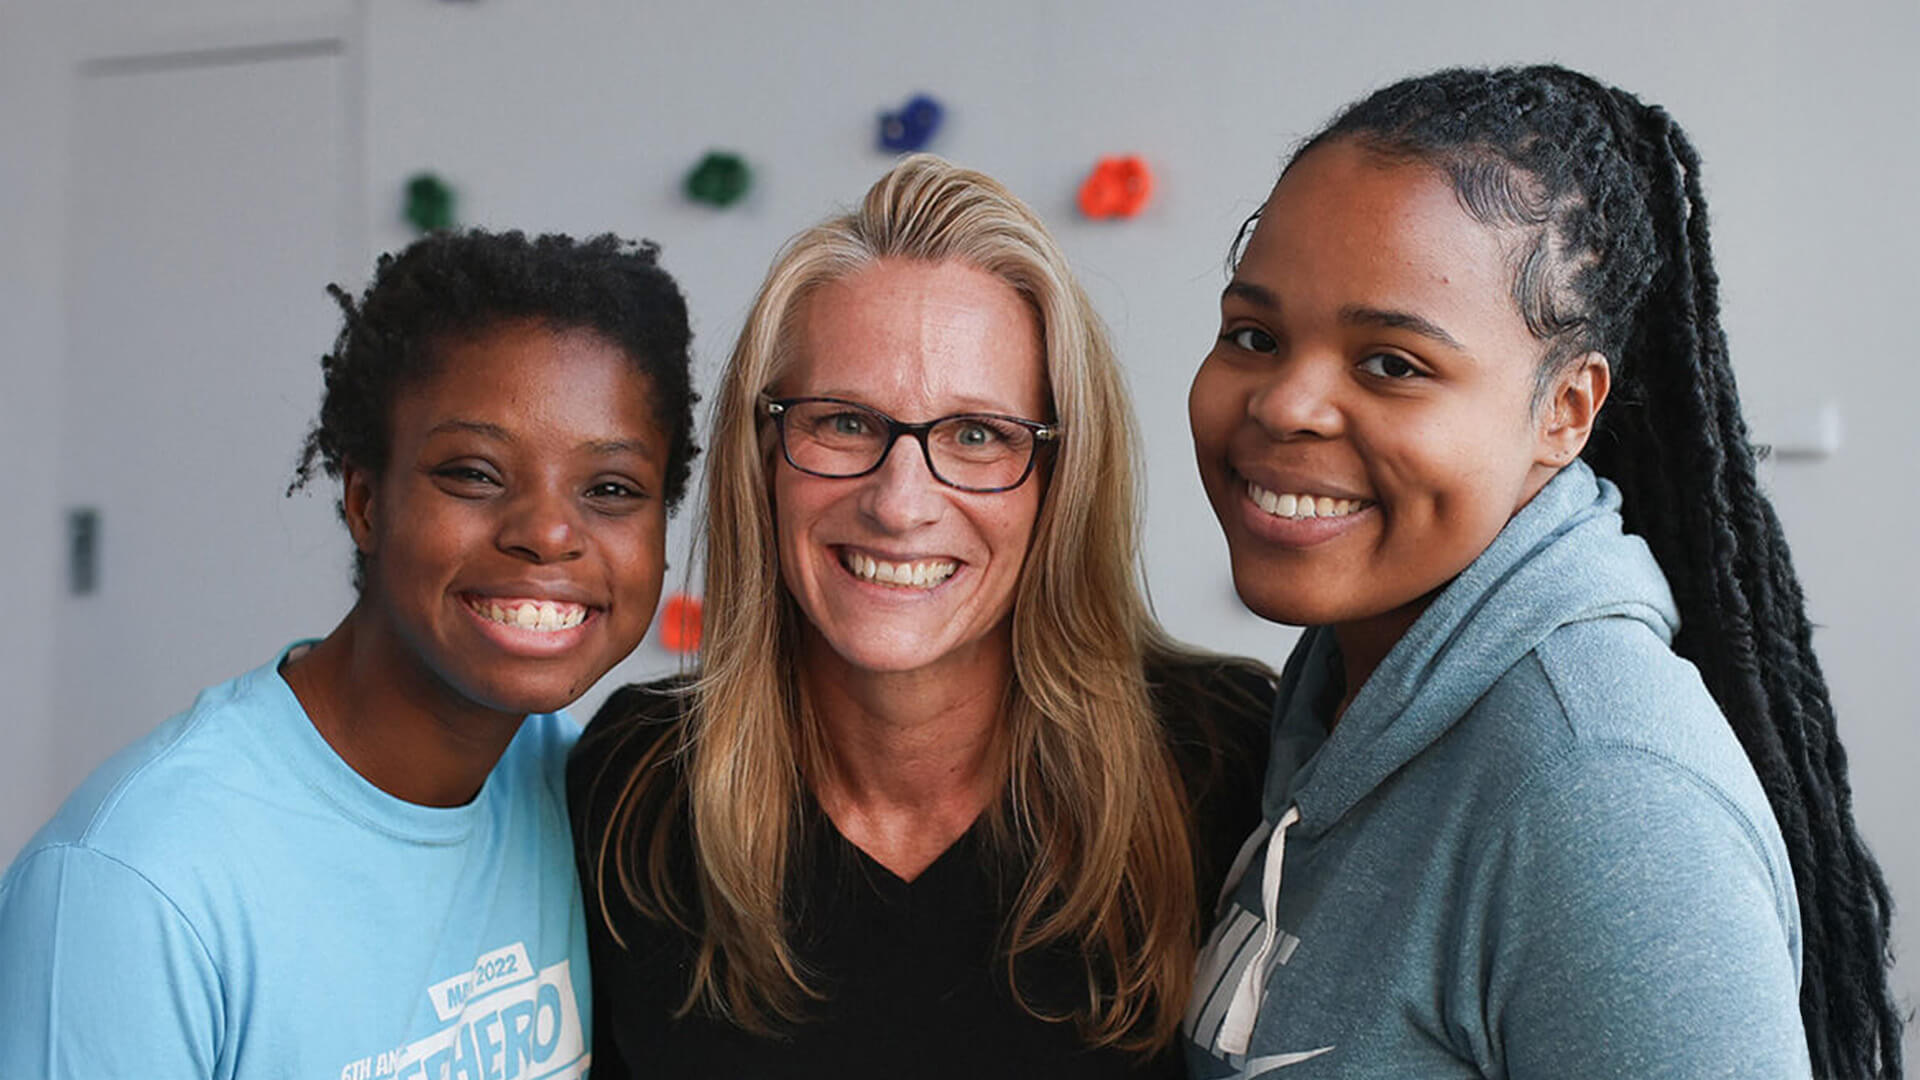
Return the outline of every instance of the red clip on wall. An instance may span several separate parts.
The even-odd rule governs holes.
[[[1080,208],[1085,215],[1092,218],[1130,218],[1136,216],[1149,201],[1153,188],[1153,176],[1145,161],[1137,155],[1103,158],[1081,186],[1078,198]]]

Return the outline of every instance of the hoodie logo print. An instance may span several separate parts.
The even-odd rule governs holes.
[[[1219,1030],[1244,971],[1259,949],[1260,916],[1236,905],[1230,916],[1221,920],[1201,954],[1198,985],[1210,988],[1205,995],[1195,995],[1183,1024],[1190,1040],[1217,1056],[1223,1056],[1217,1045]],[[1280,929],[1267,970],[1287,964],[1301,942],[1297,936]],[[1299,1054],[1270,1055],[1248,1060],[1248,1068],[1263,1062],[1267,1072],[1332,1050],[1331,1046]],[[1251,1077],[1260,1073],[1249,1072],[1242,1074]]]

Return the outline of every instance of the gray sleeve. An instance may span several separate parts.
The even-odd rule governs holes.
[[[1771,814],[1759,822],[1700,776],[1656,754],[1627,746],[1588,747],[1522,786],[1478,857],[1471,954],[1476,955],[1484,1049],[1512,1080],[1602,1078],[1804,1078],[1810,1071],[1798,1004],[1795,912],[1790,884],[1775,879],[1788,871],[1767,857],[1779,845]]]

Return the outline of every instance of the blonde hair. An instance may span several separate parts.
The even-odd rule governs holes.
[[[780,581],[760,397],[791,364],[797,314],[812,291],[885,260],[954,261],[995,275],[1029,302],[1042,328],[1046,370],[1062,438],[1015,596],[1012,617],[1013,676],[1006,707],[1006,796],[990,813],[989,852],[1025,873],[1003,932],[1014,996],[1033,1015],[1077,1022],[1090,1043],[1147,1050],[1168,1044],[1183,1013],[1200,928],[1188,796],[1149,697],[1147,665],[1184,656],[1154,622],[1138,582],[1137,437],[1126,390],[1103,327],[1057,245],[1034,214],[995,180],[926,154],[905,158],[870,189],[860,207],[800,234],[779,254],[753,306],[718,389],[707,471],[704,656],[678,739],[666,738],[628,776],[595,862],[602,916],[607,914],[607,863],[629,902],[698,936],[699,948],[682,1012],[699,1003],[753,1031],[800,1017],[813,989],[793,951],[786,896],[800,842],[806,777],[819,775],[826,748],[801,692],[795,668],[802,616]],[[1022,997],[1014,960],[1059,942],[1076,948],[1085,965],[1085,997],[1065,1015],[1046,1014]],[[691,900],[672,866],[675,834],[690,825],[695,870]]]

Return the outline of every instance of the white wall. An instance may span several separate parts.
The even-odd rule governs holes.
[[[13,568],[9,599],[17,617],[0,620],[0,684],[8,688],[11,715],[0,723],[0,851],[9,857],[59,797],[44,783],[53,721],[53,652],[51,628],[59,596],[59,560],[63,520],[55,489],[58,466],[48,448],[57,445],[56,410],[47,406],[60,398],[58,358],[64,345],[60,312],[62,138],[59,51],[43,47],[57,33],[48,9],[11,3],[0,7],[0,238],[0,325],[8,328],[0,340],[0,463],[0,506],[8,507],[0,534],[0,564]]]
[[[960,11],[903,0],[641,4],[625,0],[366,0],[283,4],[289,11],[357,12],[363,43],[366,234],[346,241],[367,252],[405,243],[398,190],[410,172],[433,167],[459,186],[468,223],[652,236],[692,299],[702,380],[710,383],[772,252],[794,230],[856,197],[889,160],[871,148],[874,113],[924,88],[946,100],[951,117],[934,150],[1002,177],[1052,221],[1116,334],[1149,439],[1149,576],[1162,616],[1180,635],[1278,661],[1290,636],[1243,613],[1231,597],[1222,546],[1194,476],[1183,416],[1186,380],[1210,341],[1224,252],[1240,219],[1259,203],[1285,151],[1341,104],[1396,75],[1447,64],[1554,59],[1587,69],[1670,107],[1704,153],[1734,354],[1761,440],[1788,433],[1821,403],[1837,404],[1846,426],[1839,452],[1824,461],[1769,466],[1778,505],[1795,545],[1852,758],[1859,815],[1902,901],[1920,910],[1920,853],[1905,835],[1920,813],[1920,789],[1906,780],[1920,754],[1906,653],[1920,643],[1920,501],[1912,491],[1920,438],[1905,412],[1913,349],[1903,319],[1918,280],[1906,257],[1920,242],[1911,178],[1920,174],[1920,7],[1909,0],[1545,3],[1539,0],[1205,3],[979,0]],[[0,543],[29,581],[5,630],[0,663],[20,709],[0,737],[0,852],[10,851],[60,794],[34,786],[49,727],[87,719],[57,715],[45,644],[32,629],[62,599],[48,584],[60,555],[46,414],[30,405],[59,386],[61,67],[26,39],[67,24],[54,0],[10,0],[0,41],[1,303],[8,320],[0,450],[31,466],[6,477],[7,505],[25,509]],[[1131,224],[1082,222],[1071,210],[1075,185],[1098,154],[1144,152],[1162,185],[1153,207]],[[725,213],[688,206],[676,194],[680,174],[710,146],[741,150],[758,172],[755,193]],[[259,18],[259,3],[205,1],[164,8],[185,29]],[[1900,922],[1901,986],[1920,997],[1920,921]],[[619,675],[661,670],[672,662],[649,643]]]

